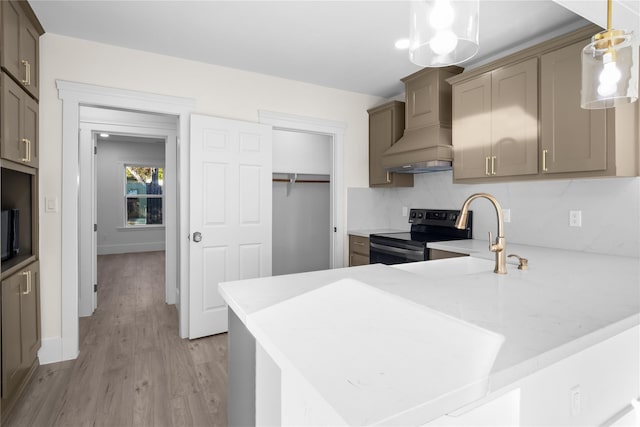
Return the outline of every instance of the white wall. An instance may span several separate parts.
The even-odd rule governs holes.
[[[97,218],[98,222],[97,243],[97,255],[136,252],[164,250],[165,246],[165,232],[164,227],[143,228],[125,228],[124,192],[124,165],[159,166],[164,168],[165,158],[165,150],[164,143],[158,142],[114,142],[106,140],[98,143],[98,153],[96,161],[97,177]]]
[[[505,225],[506,242],[628,256],[640,256],[640,178],[613,178],[478,184],[453,184],[451,171],[415,175],[415,187],[406,189],[384,189],[348,188],[347,224],[350,230],[363,229],[390,228],[409,229],[407,218],[402,216],[402,207],[445,209],[459,209],[466,197],[477,192],[487,192],[497,197],[502,207],[511,210],[511,222]],[[496,215],[492,205],[487,200],[475,200],[470,207],[474,212],[474,238],[488,240],[488,231],[496,232]],[[582,228],[568,226],[569,210],[582,210]]]
[[[322,270],[330,268],[330,185],[326,183],[302,183],[294,184],[287,196],[287,183],[273,182],[273,275],[289,274],[302,272]],[[300,179],[313,178],[322,178],[322,176],[305,176]]]
[[[331,137],[324,135],[308,133],[279,130],[273,130],[273,173],[282,173],[331,174],[332,165],[331,146]]]
[[[321,87],[294,81],[107,45],[47,33],[41,37],[40,50],[40,196],[61,199],[62,105],[55,86],[55,80],[59,79],[105,86],[195,99],[197,113],[258,122],[258,109],[286,113],[346,123],[344,151],[344,177],[345,187],[367,186],[368,180],[368,118],[366,110],[383,102],[381,98]],[[64,212],[44,213],[43,207],[40,213],[40,240],[42,332],[43,338],[59,337],[61,333],[61,219]]]

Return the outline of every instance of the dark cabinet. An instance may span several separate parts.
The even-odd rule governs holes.
[[[3,69],[22,85],[27,92],[37,99],[39,98],[39,37],[44,32],[26,1],[4,0],[0,2],[0,8],[2,27],[2,48],[0,52],[0,63]]]
[[[389,172],[384,169],[382,165],[382,159],[383,153],[402,137],[404,131],[405,117],[405,103],[398,101],[393,101],[369,110],[369,187],[413,187],[413,176],[408,174],[398,174]]]
[[[40,296],[39,264],[37,261],[1,281],[2,291],[2,410],[10,410],[27,379],[37,365],[37,352],[40,347],[41,340],[40,319]]]
[[[2,89],[0,101],[0,117],[2,129],[0,140],[0,157],[33,167],[38,167],[38,103],[19,87],[10,77],[3,73],[0,82]]]

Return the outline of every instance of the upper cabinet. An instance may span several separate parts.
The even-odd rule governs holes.
[[[543,55],[541,59],[541,71],[542,77],[540,94],[541,102],[541,174],[551,177],[608,176],[633,176],[638,174],[638,158],[633,154],[638,144],[638,103],[621,106],[613,109],[589,110],[582,109],[579,104],[581,85],[581,50],[590,40],[584,40]]]
[[[45,32],[37,20],[30,7],[26,1],[2,0],[0,8],[2,27],[2,41],[0,53],[0,64],[5,72],[11,75],[32,97],[39,99],[39,36]]]
[[[638,103],[605,110],[585,110],[580,107],[581,75],[581,51],[592,35],[600,30],[595,25],[584,28],[522,51],[449,79],[453,87],[453,118],[454,182],[502,181],[549,178],[575,178],[591,176],[638,176],[638,154],[640,117]]]
[[[454,85],[453,90],[453,119],[454,179],[460,179],[513,176],[537,173],[538,126],[537,67],[537,57],[526,61],[484,73]]]
[[[585,40],[543,55],[541,59],[541,72],[542,76],[541,87],[541,140],[542,158],[541,173],[546,174],[566,172],[606,170],[606,148],[607,144],[606,125],[606,110],[588,110],[580,108],[581,79],[576,77],[581,75],[581,50],[589,42]]]
[[[0,117],[2,131],[0,137],[0,157],[33,167],[38,167],[38,103],[25,92],[6,74],[2,73],[0,80],[1,91],[0,96]]]
[[[389,172],[382,166],[382,157],[383,153],[402,137],[404,131],[405,117],[405,103],[398,101],[393,101],[369,110],[369,183],[370,187],[409,187],[413,186],[413,175],[407,174],[400,174]]]

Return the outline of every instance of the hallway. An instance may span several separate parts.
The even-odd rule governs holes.
[[[227,336],[223,334],[191,341],[179,338],[176,307],[164,303],[164,251],[131,254],[107,255],[98,256],[98,307],[93,316],[80,319],[80,355],[76,360],[41,366],[5,426],[143,426],[178,426],[226,426],[226,358]]]

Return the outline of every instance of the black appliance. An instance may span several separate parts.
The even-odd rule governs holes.
[[[1,261],[7,260],[19,254],[19,210],[17,209],[1,210]]]
[[[370,235],[370,264],[382,263],[387,265],[430,260],[427,243],[432,242],[466,239],[472,239],[472,226],[473,212],[469,212],[467,227],[462,230],[455,229],[455,222],[459,215],[459,211],[453,210],[411,209],[409,219],[411,226],[410,232],[374,234]]]

